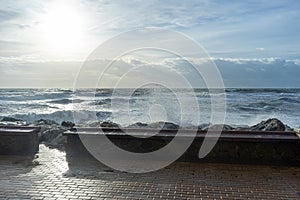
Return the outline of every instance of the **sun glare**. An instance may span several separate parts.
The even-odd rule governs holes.
[[[78,8],[72,7],[72,3],[67,5],[61,2],[55,2],[48,6],[45,14],[42,18],[41,23],[41,36],[43,45],[47,50],[52,52],[61,54],[66,53],[71,53],[81,46],[81,42],[83,34],[83,21],[82,14]]]

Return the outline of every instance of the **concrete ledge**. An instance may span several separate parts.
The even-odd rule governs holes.
[[[217,133],[213,132],[208,135],[206,131],[197,131],[197,134],[192,144],[186,152],[180,157],[179,161],[208,162],[243,163],[293,165],[300,165],[300,139],[295,132],[272,132],[250,131],[223,131],[212,151],[203,159],[199,159],[198,156],[199,150],[205,137],[209,140],[214,141],[217,139]],[[113,143],[121,148],[132,152],[143,153],[154,151],[168,144],[173,139],[177,132],[177,130],[161,130],[158,134],[148,138],[139,138],[158,131],[154,129],[126,129],[126,132],[130,132],[130,135],[125,134],[122,130],[113,128],[102,128],[101,132],[96,128],[79,128],[81,129],[70,131],[63,134],[67,136],[67,145],[66,147],[67,155],[78,156],[90,156],[88,152],[82,143],[79,136],[81,134],[93,135],[94,137],[106,135]],[[184,133],[178,136],[184,140],[185,138],[190,137],[191,130],[180,130]],[[139,137],[133,137],[132,135]]]
[[[22,155],[26,156],[33,155],[38,152],[39,148],[38,132],[40,131],[40,127],[36,127],[16,126],[0,126],[0,155]]]

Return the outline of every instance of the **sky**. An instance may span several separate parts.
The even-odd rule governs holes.
[[[300,41],[300,2],[296,0],[264,1],[247,0],[243,1],[196,0],[192,1],[154,1],[62,0],[40,0],[12,1],[0,0],[0,87],[72,87],[83,63],[93,51],[97,47],[108,40],[125,32],[147,27],[156,27],[178,32],[200,44],[217,66],[220,72],[226,87],[300,87]],[[124,65],[132,65],[133,61],[150,65],[145,60],[135,57],[130,59],[121,59]],[[173,59],[171,63],[176,67],[181,63],[181,71],[189,70],[179,59]],[[164,68],[170,56],[155,63],[156,68]],[[196,54],[188,59],[195,60],[199,59]],[[183,44],[177,44],[176,48],[180,48]]]

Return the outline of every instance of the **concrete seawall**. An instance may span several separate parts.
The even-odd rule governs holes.
[[[38,152],[39,148],[39,143],[38,134],[40,127],[15,126],[0,126],[0,155],[15,155],[28,156],[33,155]]]
[[[198,156],[199,150],[206,135],[206,131],[198,131],[196,136],[192,144],[184,154],[179,159],[180,161],[197,162],[214,162],[237,163],[273,164],[286,165],[300,165],[300,139],[295,132],[286,132],[236,131],[223,131],[212,151],[203,159],[199,159]],[[173,139],[176,134],[177,130],[163,130],[157,135],[147,138],[140,138],[131,136],[124,133],[119,129],[103,128],[103,132],[100,134],[105,134],[113,143],[121,148],[132,152],[143,153],[154,151],[166,145]],[[67,156],[91,156],[82,143],[79,136],[81,134],[91,134],[92,138],[97,136],[97,129],[88,128],[86,129],[81,129],[80,132],[74,131],[70,131],[63,134],[67,136],[67,144],[66,148]],[[128,129],[135,134],[145,134],[156,130]],[[185,130],[186,134],[181,136],[183,140],[188,137],[191,130]],[[210,139],[214,140],[213,134]]]

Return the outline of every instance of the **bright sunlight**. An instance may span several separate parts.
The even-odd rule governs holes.
[[[61,54],[71,53],[82,46],[82,41],[84,27],[83,26],[84,18],[83,20],[82,14],[79,9],[71,4],[66,4],[62,2],[56,1],[50,4],[46,9],[46,13],[43,16],[41,22],[41,34],[42,44],[46,47],[48,51]]]

